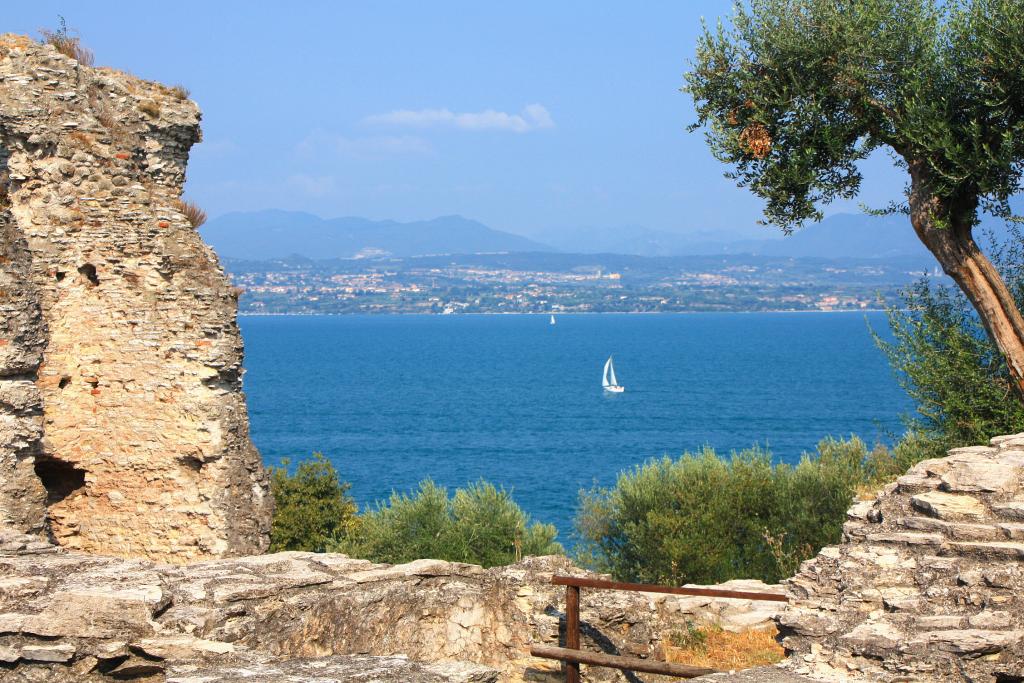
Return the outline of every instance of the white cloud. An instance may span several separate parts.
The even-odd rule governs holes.
[[[529,104],[518,115],[489,109],[479,112],[455,112],[445,109],[397,110],[382,114],[372,115],[363,120],[367,124],[418,127],[447,126],[465,130],[496,130],[523,133],[535,130],[554,127],[554,122],[550,114],[542,104]]]

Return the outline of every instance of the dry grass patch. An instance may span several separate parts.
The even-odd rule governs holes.
[[[170,88],[170,93],[178,99],[183,101],[188,99],[190,95],[189,89],[183,85],[177,84]]]
[[[95,140],[93,136],[83,131],[75,130],[68,133],[67,137],[76,142],[80,146],[90,151],[92,151],[95,144]]]
[[[197,229],[205,223],[207,219],[207,213],[196,204],[190,201],[178,199],[175,204],[175,208],[187,218],[193,228]]]
[[[150,100],[145,100],[138,105],[139,110],[151,118],[158,118],[161,112],[161,107],[156,101]]]
[[[82,66],[93,66],[95,58],[93,52],[82,45],[79,37],[71,35],[63,17],[59,17],[59,28],[55,31],[41,29],[42,42],[53,46],[62,54],[77,61]]]
[[[883,487],[876,484],[866,483],[857,486],[855,490],[855,500],[860,501],[874,501],[882,492]]]
[[[747,631],[739,634],[726,631],[715,625],[697,627],[690,624],[686,630],[671,633],[663,645],[665,661],[681,663],[725,671],[740,670],[779,663],[784,658],[784,650],[776,641],[777,629],[773,627]]]

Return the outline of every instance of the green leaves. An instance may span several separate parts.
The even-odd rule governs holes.
[[[907,290],[900,305],[889,309],[888,318],[895,340],[888,342],[875,335],[876,342],[885,353],[901,384],[917,404],[917,417],[909,420],[909,427],[936,442],[939,449],[983,443],[995,435],[1024,431],[1024,406],[1014,398],[1009,373],[999,350],[990,339],[967,300],[961,293],[923,278]],[[1024,302],[1024,246],[1019,231],[1013,229],[1006,245],[992,245],[993,261],[1000,271],[1019,306]]]
[[[937,196],[990,204],[1008,213],[1007,199],[1020,189],[1024,160],[1024,0],[976,0],[972,2],[940,2],[936,0],[755,0],[738,4],[729,24],[704,29],[684,90],[693,97],[698,118],[691,130],[704,127],[712,154],[732,168],[727,175],[765,199],[765,220],[788,231],[821,217],[820,207],[835,200],[855,197],[862,181],[856,164],[878,147],[890,147],[907,163],[929,169],[930,191]]]
[[[563,550],[555,540],[557,533],[553,525],[533,523],[506,491],[482,480],[459,490],[450,499],[446,489],[426,479],[415,494],[393,493],[389,502],[363,514],[358,533],[346,537],[335,549],[353,556],[380,562],[399,563],[421,558],[429,558],[480,564],[486,567],[512,563],[527,555],[561,554]]]
[[[312,458],[299,463],[293,475],[288,474],[289,461],[285,460],[280,467],[270,467],[271,491],[276,502],[271,531],[270,551],[297,550],[323,552],[355,530],[357,525],[356,504],[348,494],[349,484],[339,482],[337,473],[332,464],[319,453],[315,453]]]
[[[869,451],[861,440],[854,438],[848,441],[824,440],[815,456],[805,456],[797,466],[772,465],[770,453],[757,448],[733,454],[729,460],[719,458],[711,448],[679,458],[654,460],[620,476],[615,487],[581,492],[577,529],[582,538],[577,558],[596,569],[609,572],[619,579],[657,583],[716,583],[735,578],[760,578],[771,583],[790,575],[795,566],[826,544],[838,542],[846,512],[857,488],[901,473],[916,453],[879,448]]]
[[[340,552],[378,562],[400,563],[425,558],[481,564],[486,567],[512,563],[528,555],[562,554],[564,549],[555,541],[557,532],[552,524],[533,523],[505,490],[483,481],[456,490],[450,499],[447,490],[426,479],[414,494],[393,493],[388,502],[358,516],[355,502],[348,495],[349,484],[339,482],[336,470],[319,452],[312,459],[301,462],[292,475],[288,474],[288,460],[279,468],[271,468],[271,488],[276,501],[271,536],[271,551],[295,550]]]

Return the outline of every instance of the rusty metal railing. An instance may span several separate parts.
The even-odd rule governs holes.
[[[611,581],[599,579],[573,577],[556,575],[552,579],[552,585],[566,585],[566,628],[565,647],[535,645],[531,647],[531,655],[565,662],[566,683],[579,683],[581,664],[686,678],[692,678],[718,672],[713,669],[683,664],[605,654],[580,650],[580,600],[582,588],[589,588],[741,599],[788,602],[788,596],[781,594],[702,588],[687,588]]]

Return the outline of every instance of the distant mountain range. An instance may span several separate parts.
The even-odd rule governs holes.
[[[394,256],[403,257],[440,254],[551,251],[551,247],[521,236],[492,229],[478,222],[458,216],[447,216],[417,222],[376,221],[355,217],[324,219],[308,213],[276,210],[230,213],[209,221],[201,230],[202,236],[221,256],[249,260],[271,259],[295,254],[318,259]]]
[[[495,229],[457,215],[416,222],[376,221],[355,217],[323,219],[309,213],[267,210],[226,214],[210,221],[201,230],[203,236],[222,257],[255,261],[280,258],[295,255],[315,259],[399,257],[457,254],[552,252],[587,254],[617,254],[653,257],[697,255],[727,255],[748,254],[762,256],[880,258],[906,257],[930,258],[904,215],[877,217],[860,214],[837,214],[791,235],[757,240],[715,240],[711,234],[686,235],[637,227],[613,229],[584,229],[553,232],[536,240]],[[996,233],[1006,234],[994,221]]]
[[[836,214],[785,237],[778,229],[765,227],[765,239],[728,240],[716,239],[713,234],[701,233],[688,235],[637,227],[610,229],[585,229],[565,231],[544,240],[563,251],[586,253],[613,253],[655,256],[745,254],[771,256],[814,257],[826,258],[844,256],[859,258],[923,257],[930,256],[916,236],[905,216],[874,217],[862,214]]]

